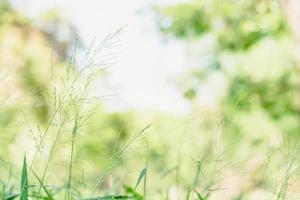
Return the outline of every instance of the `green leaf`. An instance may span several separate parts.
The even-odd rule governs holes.
[[[142,179],[146,176],[147,170],[147,168],[145,168],[141,171],[136,184],[135,186],[135,190],[136,190]]]
[[[26,158],[26,154],[24,157],[22,170],[21,185],[20,200],[28,200],[28,178],[27,169]]]

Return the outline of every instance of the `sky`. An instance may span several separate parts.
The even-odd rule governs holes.
[[[176,78],[187,70],[185,53],[182,43],[178,41],[172,41],[164,39],[158,31],[152,14],[147,8],[152,5],[165,5],[177,3],[184,0],[127,0],[125,1],[117,0],[17,0],[14,5],[31,17],[35,17],[52,8],[57,9],[77,27],[80,37],[85,45],[89,46],[95,36],[99,41],[107,35],[121,26],[126,25],[125,34],[121,37],[122,43],[120,50],[119,61],[109,69],[105,78],[96,82],[95,92],[100,96],[112,94],[117,94],[108,100],[104,100],[103,103],[107,109],[117,111],[132,109],[143,110],[149,110],[179,113],[187,113],[190,108],[189,103],[183,98],[181,93],[176,84]]]

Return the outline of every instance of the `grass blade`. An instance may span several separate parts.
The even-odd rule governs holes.
[[[118,200],[116,199],[122,200],[135,199],[131,196],[115,195],[108,195],[110,196],[97,197],[85,199],[83,200]]]
[[[54,200],[53,196],[51,194],[47,188],[43,185],[42,181],[32,169],[33,174],[36,178],[42,187],[45,192],[47,196],[47,200]]]
[[[20,200],[28,200],[28,176],[27,171],[26,156],[24,156],[22,171],[21,184]]]
[[[189,186],[188,189],[186,197],[186,200],[189,200],[190,198],[190,193],[191,191]]]
[[[198,191],[194,190],[195,194],[196,193],[198,200],[205,200],[202,196]]]
[[[14,194],[10,195],[4,198],[4,200],[12,200],[18,197],[20,195],[18,194]]]
[[[138,186],[143,179],[146,175],[147,171],[147,168],[144,168],[140,173],[139,177],[138,178],[137,182],[135,186],[135,190],[136,190]]]

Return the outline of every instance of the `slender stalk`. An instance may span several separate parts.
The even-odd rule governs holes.
[[[48,124],[44,132],[40,141],[37,146],[37,148],[33,156],[33,158],[29,167],[28,172],[28,177],[31,172],[33,165],[36,159],[38,153],[49,130],[52,125],[55,118],[59,112],[62,106],[62,104],[61,102],[55,110],[51,118],[50,119]],[[62,97],[61,101],[65,100],[68,94],[69,95],[73,88],[73,87],[78,80],[79,80],[80,76],[87,68],[88,67],[86,67],[82,69],[75,78],[67,89],[65,93]],[[21,193],[24,189],[24,186],[21,191]]]
[[[147,150],[146,155],[146,164],[145,162],[146,166],[146,170],[147,169],[144,179],[144,183],[143,192],[144,200],[146,200],[147,183],[147,181],[148,168],[149,152],[149,147],[148,140],[146,137],[146,152]]]
[[[46,166],[45,166],[41,180],[41,181],[38,192],[37,197],[38,199],[40,196],[41,190],[43,186],[43,185],[46,175],[47,170],[50,162],[53,156],[54,150],[57,143],[62,130],[63,124],[65,123],[61,123],[61,124],[58,131],[56,135],[52,146],[50,151],[49,156],[46,162]]]
[[[97,67],[101,65],[93,61],[97,58],[95,56],[100,53],[101,48],[109,47],[109,46],[108,42],[114,38],[114,37],[118,36],[122,29],[121,27],[120,29],[119,29],[108,36],[101,42],[97,48],[93,50],[92,47],[95,43],[93,42],[88,50],[85,55],[87,61],[88,61],[84,66],[76,75],[69,86],[65,90],[61,97],[59,104],[58,104],[49,120],[49,122],[45,128],[42,134],[42,136],[39,142],[38,143],[31,162],[29,166],[28,175],[26,178],[27,179],[32,170],[33,166],[35,162],[39,151],[49,131],[51,126],[52,126],[55,119],[64,105],[63,104],[63,103],[72,92],[76,84],[80,79],[81,75],[89,69],[93,69],[93,67]],[[72,150],[71,148],[72,153],[71,157],[72,156],[70,164],[70,169],[72,170],[73,155],[74,147],[75,137],[73,134],[72,146]],[[75,62],[75,60],[73,56],[68,66],[68,70]],[[69,171],[69,185],[71,184],[71,180],[70,178],[72,175],[72,171]],[[91,72],[89,72],[89,75],[94,74],[98,72],[99,71],[95,70]],[[53,77],[53,63],[51,63],[51,73]],[[45,177],[46,173],[44,170],[43,175],[45,179]],[[26,188],[22,187],[21,192]],[[101,71],[106,69],[107,68],[103,68]],[[69,80],[69,76],[68,75],[67,81]],[[48,165],[45,167],[48,168]],[[76,54],[76,50],[75,48],[75,52]],[[53,62],[53,60],[50,61]]]
[[[177,156],[177,161],[176,174],[176,178],[177,194],[177,198],[179,198],[180,192],[179,193],[180,183],[180,167],[181,161],[180,154],[178,151]]]
[[[71,152],[69,166],[68,182],[68,189],[67,200],[70,200],[70,195],[72,180],[72,176],[73,162],[74,148],[76,136],[77,135],[73,134],[72,137]]]

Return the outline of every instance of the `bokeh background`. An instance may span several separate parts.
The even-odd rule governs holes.
[[[59,195],[59,188],[67,187],[69,149],[76,134],[76,142],[73,158],[73,190],[79,197],[88,197],[95,194],[143,193],[142,187],[133,189],[142,169],[147,168],[146,199],[184,199],[189,190],[195,190],[209,199],[235,200],[252,199],[300,199],[299,160],[300,118],[300,2],[296,0],[131,0],[122,1],[86,0],[41,1],[35,0],[0,0],[0,182],[3,186],[3,196],[17,190],[23,157],[27,155],[28,163],[34,160],[32,167],[39,177],[47,164],[45,183]],[[39,184],[32,173],[30,179],[32,184]],[[86,75],[80,73],[88,67]]]

